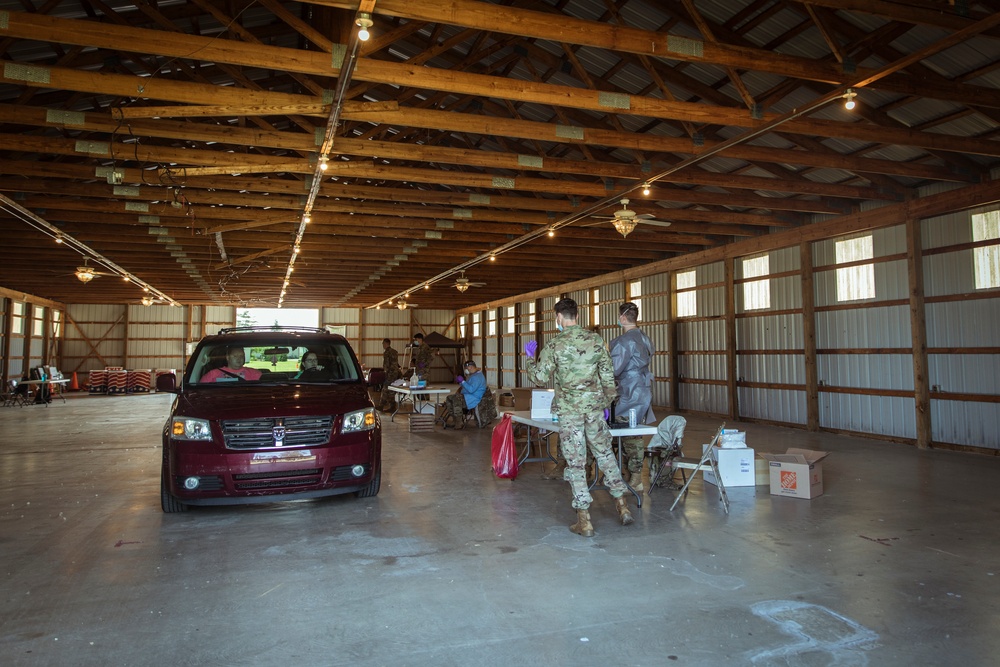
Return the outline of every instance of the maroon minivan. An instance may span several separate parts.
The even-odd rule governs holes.
[[[233,504],[310,498],[348,493],[367,498],[379,493],[381,472],[381,425],[356,356],[345,338],[322,329],[294,327],[244,327],[224,329],[201,340],[189,361],[180,384],[172,373],[156,378],[157,390],[177,394],[164,428],[161,482],[161,506],[165,513],[185,511],[191,505]]]

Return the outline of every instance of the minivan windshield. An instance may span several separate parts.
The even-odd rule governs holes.
[[[275,337],[267,340],[255,339],[252,345],[235,343],[211,345],[205,344],[200,347],[191,367],[189,382],[200,384],[237,383],[243,382],[262,383],[324,383],[359,380],[359,376],[348,345],[342,341],[326,341],[315,344],[303,344],[300,338]]]

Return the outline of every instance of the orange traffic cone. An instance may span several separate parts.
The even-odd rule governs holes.
[[[69,388],[70,391],[79,391],[80,389],[76,372],[73,372],[71,382]]]

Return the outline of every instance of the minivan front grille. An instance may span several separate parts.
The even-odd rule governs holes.
[[[333,416],[262,418],[239,420],[225,420],[221,422],[226,448],[243,450],[281,447],[311,447],[324,445],[330,441],[334,419]],[[280,433],[280,428],[284,428],[284,439],[278,443],[275,439],[276,428]]]

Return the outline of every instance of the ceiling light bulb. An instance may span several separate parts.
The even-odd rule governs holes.
[[[425,290],[429,290],[430,288],[429,284],[425,284],[424,287]]]
[[[63,242],[63,240],[61,236],[57,236],[54,241],[58,244],[62,244]]]
[[[308,225],[311,221],[311,215],[307,213],[306,212],[303,216],[303,222]]]
[[[496,256],[491,254],[489,259],[490,259],[491,262],[493,262],[496,260]]]
[[[300,247],[296,245],[294,248],[294,252],[295,254],[299,254],[300,252]]]
[[[554,237],[555,233],[555,230],[550,228],[548,231],[548,236],[550,237]]]
[[[370,13],[360,11],[354,23],[359,27],[358,38],[361,41],[368,41],[370,34],[368,30],[373,24]]]
[[[855,98],[858,94],[852,89],[848,89],[842,97],[846,100],[844,105],[845,109],[849,110],[853,110],[856,106]]]
[[[319,166],[322,171],[327,171],[329,158],[325,155],[319,156]]]
[[[130,278],[128,275],[124,275],[123,278],[124,282],[130,282]]]
[[[455,286],[458,291],[463,293],[469,289],[469,286],[466,284],[457,284]]]
[[[148,307],[152,305],[154,301],[153,297],[145,296],[141,298],[141,302],[143,306]]]
[[[643,195],[648,196],[650,193],[650,185],[648,182],[644,184],[643,189],[642,191]]]

